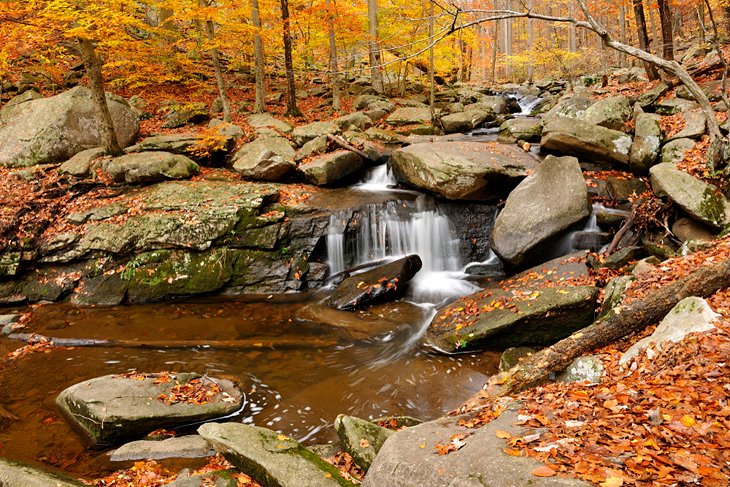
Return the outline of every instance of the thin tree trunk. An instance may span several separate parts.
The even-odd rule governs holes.
[[[493,29],[493,42],[492,46],[491,67],[491,84],[494,84],[496,79],[496,69],[498,53],[500,31],[499,28],[500,22],[494,22]]]
[[[227,93],[227,87],[224,78],[218,49],[215,47],[211,47],[209,51],[213,65],[217,88],[222,102],[223,112],[223,118],[224,122],[231,122],[231,117],[230,105]],[[208,40],[212,43],[215,38],[215,27],[212,20],[206,20],[205,24],[205,28]],[[200,0],[200,6],[205,7],[209,6],[208,0]]]
[[[660,21],[662,33],[662,54],[664,59],[670,60],[674,60],[673,39],[672,14],[668,0],[656,0],[659,7]]]
[[[91,40],[83,38],[78,38],[78,43],[89,81],[92,98],[98,121],[100,130],[101,144],[107,154],[115,156],[122,154],[122,150],[118,141],[114,127],[113,121],[106,98],[103,83],[101,68],[101,64]]]
[[[340,88],[340,84],[338,70],[338,55],[336,41],[335,30],[334,25],[335,15],[329,12],[328,21],[329,55],[329,59],[331,74],[332,96],[332,106],[333,110],[338,111],[341,109]],[[331,7],[331,0],[325,0],[328,11]]]
[[[371,73],[371,80],[373,88],[380,93],[384,92],[383,76],[381,70],[381,61],[380,50],[378,42],[378,13],[377,0],[367,0],[368,14],[369,51],[369,58]]]
[[[649,13],[649,17],[652,33],[652,43],[649,45],[654,47],[651,51],[646,51],[656,55],[660,55],[660,43],[657,25],[655,18],[654,9],[650,4],[648,8]]]
[[[538,384],[547,378],[550,373],[563,370],[576,358],[587,352],[611,343],[661,320],[682,299],[692,296],[707,297],[719,290],[730,286],[730,259],[717,264],[702,266],[689,275],[646,295],[645,297],[613,309],[607,315],[559,342],[531,356],[505,373],[492,377],[484,394],[492,397],[509,395]]]
[[[296,102],[296,89],[294,75],[292,52],[292,41],[290,29],[290,15],[289,11],[288,0],[280,0],[282,22],[285,66],[287,85],[287,115],[297,117],[301,116],[301,112],[298,108]]]
[[[638,40],[640,48],[646,52],[650,52],[650,45],[648,37],[645,15],[644,14],[644,9],[643,0],[633,0],[633,5],[636,22]],[[653,81],[659,78],[658,72],[655,66],[648,62],[644,62],[644,66],[649,80]]]
[[[251,16],[254,29],[253,37],[254,43],[254,59],[255,81],[255,103],[253,109],[254,113],[262,113],[266,111],[265,101],[264,72],[264,54],[263,45],[260,33],[261,31],[261,24],[258,0],[250,0]]]
[[[622,43],[627,43],[626,38],[626,11],[625,7],[622,3],[619,7],[619,38]],[[619,53],[619,67],[623,68],[626,67],[626,53]]]
[[[429,49],[429,67],[428,71],[430,92],[429,95],[429,105],[432,118],[435,122],[435,77],[434,70],[435,66],[434,55],[434,49],[432,45]],[[429,7],[428,34],[429,42],[432,42],[434,31],[434,17],[435,13],[434,8],[434,2],[429,2]]]
[[[534,46],[534,32],[533,19],[527,19],[528,41],[528,52],[527,79],[529,83],[533,83],[534,71],[534,56],[533,52]],[[528,0],[528,9],[531,11],[534,5],[534,0]]]

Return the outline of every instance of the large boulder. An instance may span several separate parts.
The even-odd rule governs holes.
[[[652,105],[662,96],[670,89],[665,83],[661,82],[651,89],[645,92],[638,98],[637,102],[644,110]]]
[[[682,300],[665,316],[652,334],[638,341],[621,356],[619,364],[624,364],[638,355],[642,348],[646,348],[653,344],[657,350],[661,350],[667,343],[675,343],[683,340],[686,335],[693,333],[707,332],[716,328],[713,323],[722,316],[713,311],[705,299],[692,296]],[[647,351],[648,358],[652,358],[651,352]]]
[[[557,237],[572,226],[586,219],[591,214],[586,185],[577,159],[573,157],[560,157],[548,156],[541,165],[509,194],[504,207],[497,217],[492,234],[492,249],[506,262],[515,266],[520,266],[530,261]]]
[[[173,428],[183,425],[225,416],[238,410],[243,402],[243,395],[229,380],[212,378],[193,373],[162,373],[158,374],[145,374],[109,375],[88,380],[74,385],[62,391],[55,402],[69,421],[89,439],[94,446],[104,446],[116,443],[121,440],[141,437],[157,428]]]
[[[297,169],[294,161],[295,151],[288,140],[283,137],[261,137],[241,147],[232,160],[234,170],[249,179],[265,181],[280,181]]]
[[[27,101],[13,108],[0,126],[0,166],[15,167],[24,167],[38,164],[62,162],[70,158],[80,151],[101,146],[101,131],[89,89],[77,87],[58,95],[48,98]],[[113,96],[108,96],[107,100],[119,143],[123,148],[129,145],[136,139],[139,129],[139,121],[136,115],[126,103]]]
[[[666,139],[669,141],[683,138],[696,139],[700,137],[705,133],[706,127],[706,119],[702,111],[698,109],[695,110],[687,111],[682,114],[685,120],[685,127],[673,136]]]
[[[652,166],[656,163],[660,150],[662,142],[662,131],[660,125],[660,121],[661,117],[655,114],[641,113],[636,117],[635,128],[635,135],[630,149],[629,162],[632,171],[636,174],[646,174]]]
[[[329,185],[335,183],[348,176],[364,168],[365,163],[362,157],[353,152],[345,150],[340,150],[319,156],[299,166],[298,170],[308,182],[320,186]]]
[[[395,296],[401,293],[406,283],[412,279],[422,266],[422,261],[418,255],[411,255],[358,274],[354,275],[343,280],[329,299],[329,305],[337,309],[356,309],[365,305]]]
[[[394,126],[399,126],[415,124],[423,124],[431,122],[431,110],[427,107],[399,107],[386,118],[387,123]]]
[[[570,155],[591,160],[597,159],[604,162],[628,164],[629,160],[629,152],[632,142],[632,137],[622,132],[591,124],[582,120],[559,117],[549,119],[544,127],[541,142],[541,148],[549,152],[555,152],[561,154]]]
[[[650,171],[652,188],[657,195],[666,196],[695,219],[709,225],[714,228],[721,229],[728,223],[728,201],[716,187],[701,180],[677,168],[671,164],[663,163],[652,167]]]
[[[196,134],[189,133],[187,134],[175,134],[147,137],[136,144],[127,148],[124,152],[129,153],[159,151],[172,153],[185,156],[195,160],[206,160],[210,158],[218,158],[223,156],[231,151],[235,145],[235,137],[221,134],[224,139],[221,145],[221,149],[216,151],[212,154],[205,154],[197,149],[203,148],[204,140],[204,136]]]
[[[394,151],[392,155],[391,166],[396,177],[401,182],[442,195],[446,198],[456,200],[494,200],[503,196],[516,185],[519,180],[526,176],[528,170],[538,166],[536,159],[516,146],[490,142],[486,143],[480,142],[454,141],[450,142],[419,143]]]
[[[577,95],[571,95],[560,99],[555,106],[554,106],[543,115],[543,119],[548,121],[557,117],[572,118],[576,118],[582,116],[589,107],[593,104],[593,100]]]
[[[541,120],[528,118],[517,118],[504,121],[499,129],[498,141],[506,143],[513,143],[516,141],[539,142],[542,134],[543,124]]]
[[[686,153],[692,149],[693,149],[696,143],[694,140],[687,138],[679,138],[666,143],[662,146],[660,162],[674,165],[680,162],[684,159]]]
[[[344,450],[350,454],[355,461],[363,470],[367,471],[385,442],[394,432],[371,422],[356,417],[344,415],[340,415],[335,419],[334,426]]]
[[[340,128],[336,123],[328,121],[319,121],[294,128],[292,132],[292,139],[296,146],[300,147],[311,140],[321,135],[334,135],[340,133]]]
[[[255,129],[260,129],[269,128],[285,134],[291,133],[294,127],[289,123],[285,121],[279,120],[267,113],[261,114],[252,114],[247,119],[248,124]]]
[[[494,115],[491,111],[479,110],[472,110],[450,114],[442,117],[441,120],[445,133],[455,133],[466,132],[480,126],[485,122],[494,119]]]
[[[0,486],[5,487],[81,487],[87,484],[61,475],[42,471],[33,467],[2,458],[0,458]]]
[[[199,172],[199,166],[193,161],[185,156],[164,152],[139,152],[125,155],[104,163],[103,168],[112,178],[116,182],[136,183],[153,182],[166,180],[187,179]]]
[[[585,110],[585,112],[579,117],[583,120],[589,123],[605,127],[613,130],[622,131],[626,130],[626,123],[631,118],[632,112],[631,107],[627,98],[623,96],[613,96],[598,101]]]
[[[201,426],[197,432],[229,461],[240,470],[265,487],[355,487],[352,483],[342,478],[339,471],[293,439],[267,429],[239,423],[209,423]]]
[[[186,125],[206,122],[211,118],[206,104],[202,102],[195,102],[190,104],[180,105],[175,104],[171,106],[168,111],[163,117],[165,121],[163,128],[178,128]]]
[[[398,431],[386,441],[369,470],[362,487],[396,486],[401,487],[479,487],[483,486],[520,487],[528,486],[539,487],[555,486],[570,487],[589,486],[585,481],[560,477],[537,477],[531,473],[534,469],[543,465],[540,461],[529,457],[508,455],[504,450],[510,445],[504,438],[505,432],[513,438],[522,438],[530,432],[519,425],[517,408],[513,403],[494,420],[479,428],[468,428],[463,425],[472,419],[472,415],[449,416]],[[437,445],[450,445],[452,438],[462,438],[455,442],[455,448],[447,454],[437,455],[434,450]]]

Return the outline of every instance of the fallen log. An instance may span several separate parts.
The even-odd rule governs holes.
[[[357,154],[361,157],[366,160],[372,160],[371,157],[361,150],[350,144],[343,138],[335,135],[327,134],[327,138],[335,144],[344,149],[348,150]]]
[[[597,348],[607,345],[661,320],[682,299],[692,296],[707,297],[722,289],[730,287],[730,258],[719,263],[701,266],[688,275],[651,292],[644,297],[619,305],[602,318],[553,345],[536,353],[509,370],[491,377],[479,395],[485,397],[497,397],[510,395],[539,384],[549,377],[550,373],[564,370],[574,359]]]
[[[38,334],[20,333],[14,333],[7,336],[9,338],[31,344],[43,342],[52,346],[65,347],[133,348],[138,349],[187,349],[200,348],[222,350],[245,350],[270,348],[275,349],[306,349],[329,348],[341,344],[337,340],[316,338],[275,338],[259,339],[255,338],[239,340],[219,340],[199,341],[177,340],[142,341],[132,340],[116,340],[50,337]]]

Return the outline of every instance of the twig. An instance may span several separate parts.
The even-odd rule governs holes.
[[[357,154],[361,157],[367,160],[372,160],[372,158],[366,154],[366,153],[350,144],[346,141],[340,137],[335,135],[327,134],[327,138],[334,143],[340,147],[344,149],[348,150]]]

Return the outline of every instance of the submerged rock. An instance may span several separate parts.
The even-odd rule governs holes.
[[[274,431],[254,426],[237,423],[209,423],[201,426],[198,432],[236,467],[264,486],[269,487],[350,487],[355,485],[341,477],[337,469],[294,440]]]
[[[0,129],[0,140],[4,141],[0,146],[0,166],[13,167],[23,167],[46,163],[55,163],[67,160],[80,151],[101,146],[101,132],[89,89],[77,87],[59,95],[25,102],[12,108],[9,114],[5,114]],[[137,136],[139,129],[139,121],[137,116],[125,102],[114,96],[107,94],[107,100],[119,143],[123,147],[130,145]]]
[[[536,159],[516,146],[501,144],[494,142],[454,142],[419,143],[394,151],[392,155],[391,166],[397,179],[410,185],[436,193],[448,199],[459,200],[495,200],[505,195],[527,174],[527,170],[537,167],[538,163]]]
[[[357,464],[365,471],[367,471],[376,457],[386,440],[394,434],[394,431],[382,427],[369,421],[361,419],[356,417],[344,415],[340,415],[335,419],[334,426],[342,446],[345,451],[350,454]]]
[[[508,445],[498,432],[505,431],[515,438],[525,436],[528,431],[517,425],[517,407],[513,404],[493,421],[479,428],[470,429],[460,425],[460,421],[472,419],[469,415],[446,417],[397,432],[386,441],[368,472],[362,487],[396,486],[401,487],[481,487],[486,485],[504,487],[589,486],[581,480],[557,477],[543,478],[534,476],[531,472],[543,464],[534,458],[509,456],[504,450]],[[436,455],[433,448],[438,444],[447,445],[454,434],[464,434],[463,448],[458,448],[447,455]]]
[[[0,486],[5,487],[82,487],[86,484],[62,475],[42,471],[36,468],[6,459],[0,457]]]
[[[514,266],[523,265],[533,260],[543,247],[572,226],[586,219],[590,214],[590,210],[586,185],[577,159],[573,157],[557,157],[549,156],[537,168],[534,173],[523,180],[508,196],[504,208],[497,216],[492,234],[492,249],[505,261]]]
[[[410,255],[395,261],[349,277],[342,281],[328,301],[329,305],[337,309],[355,309],[374,302],[399,295],[403,290],[405,284],[412,279],[421,268],[422,264],[419,255]]]
[[[622,355],[619,364],[626,363],[638,355],[641,349],[654,344],[657,350],[661,350],[666,343],[671,342],[675,343],[683,340],[687,334],[697,332],[705,332],[716,328],[713,322],[721,316],[713,311],[705,299],[697,297],[689,297],[680,301],[664,318],[650,336],[638,341]],[[654,356],[648,354],[657,352],[646,352],[650,360]]]
[[[660,196],[666,196],[685,211],[692,217],[719,230],[728,223],[728,201],[716,187],[701,180],[677,168],[673,164],[662,163],[651,168],[651,184],[655,193]]]
[[[125,439],[140,437],[157,428],[171,428],[228,415],[240,409],[243,403],[243,395],[231,381],[206,377],[193,373],[170,373],[166,374],[134,374],[130,376],[109,375],[81,382],[62,391],[56,399],[56,403],[71,424],[82,432],[95,447],[111,445]],[[172,397],[172,388],[177,384],[192,384],[196,387],[204,387],[211,391],[215,385],[220,391],[206,397],[206,402],[200,403],[181,401],[170,404],[162,399],[161,395]]]
[[[632,142],[632,137],[622,132],[595,125],[581,120],[558,117],[548,120],[544,127],[541,142],[541,149],[552,152],[583,158],[611,163],[628,164],[629,160],[629,153]]]

